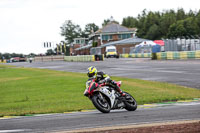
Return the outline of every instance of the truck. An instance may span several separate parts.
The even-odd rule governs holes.
[[[115,46],[107,46],[105,52],[105,57],[107,58],[111,57],[118,58],[117,50]]]

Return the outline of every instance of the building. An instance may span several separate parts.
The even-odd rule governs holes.
[[[109,23],[101,29],[100,29],[94,33],[89,36],[89,39],[92,40],[93,40],[93,44],[97,43],[97,46],[101,46],[102,45],[110,42],[117,41],[133,37],[134,36],[136,32],[136,28],[128,28],[120,25],[114,22],[111,22]]]
[[[88,43],[88,38],[75,38],[72,44],[71,43],[70,51],[70,55],[78,54],[77,53],[75,50],[75,49],[86,46]],[[82,52],[81,54],[87,54],[83,52]]]
[[[120,25],[113,21],[112,21],[97,31],[89,35],[89,41],[87,45],[88,46],[82,46],[78,48],[75,49],[75,53],[79,55],[86,54],[90,54],[90,49],[96,47],[97,49],[101,48],[101,54],[104,54],[105,50],[105,48],[103,46],[109,43],[115,42],[134,37],[136,33],[137,29],[135,28],[128,28]],[[118,47],[120,47],[119,45]]]

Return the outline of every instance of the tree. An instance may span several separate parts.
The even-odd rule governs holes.
[[[52,49],[48,49],[46,53],[46,55],[54,55],[54,51]]]
[[[159,26],[155,24],[153,25],[149,28],[149,29],[145,38],[147,38],[153,40],[159,39],[160,35],[160,33]]]
[[[71,20],[66,20],[62,26],[61,28],[60,26],[61,30],[61,35],[65,37],[65,39],[67,42],[68,43],[72,43],[74,38],[80,37],[81,33],[81,29],[79,25],[75,25],[74,22],[73,24]]]
[[[118,24],[120,23],[114,20],[113,19],[112,15],[110,19],[104,19],[104,22],[102,23],[102,27],[106,26],[108,23],[113,22],[117,24]]]
[[[169,30],[168,37],[176,37],[187,36],[196,35],[198,32],[198,27],[197,23],[194,23],[195,20],[196,19],[191,17],[183,20],[180,20],[170,26]]]
[[[28,55],[28,56],[33,57],[37,56],[36,55],[35,53],[31,53],[29,54]]]
[[[91,32],[96,32],[99,28],[96,24],[92,23],[90,23],[85,26],[85,30],[82,32],[81,37],[88,38],[89,34],[93,33]]]
[[[182,20],[186,18],[187,16],[183,8],[181,8],[177,10],[176,17],[177,22],[178,20]]]
[[[167,36],[169,37],[167,38],[175,37],[184,36],[185,30],[185,29],[182,23],[179,21],[179,22],[172,24],[169,28],[169,32]]]
[[[97,32],[95,31],[99,30],[99,28],[96,24],[92,23],[90,23],[85,26],[85,30],[83,31],[91,33],[93,32]]]
[[[196,21],[195,19],[197,26],[198,24],[198,28],[197,31],[198,29],[198,34],[200,34],[200,10],[199,10],[196,16]]]
[[[138,21],[136,18],[129,16],[127,18],[123,18],[122,25],[126,27],[133,28],[137,27]]]
[[[174,10],[170,10],[168,11],[167,11],[161,15],[160,24],[159,29],[160,27],[161,38],[167,38],[167,33],[168,35],[170,25],[174,24],[176,21],[176,14]]]
[[[146,10],[145,8],[142,12],[142,14],[139,14],[137,18],[138,19],[137,30],[138,28],[136,35],[139,37],[144,37],[146,34],[146,32],[144,28],[145,26],[145,20],[147,15]]]

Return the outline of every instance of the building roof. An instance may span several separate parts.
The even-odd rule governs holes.
[[[133,38],[124,39],[119,41],[110,42],[100,46],[102,48],[107,46],[116,45],[130,44],[135,44],[140,43],[144,41],[148,41],[150,40],[135,37],[131,37]]]
[[[165,45],[163,40],[154,40],[155,43],[161,45],[159,46],[164,46]]]
[[[110,23],[105,26],[101,29],[99,29],[99,30],[95,32],[95,34],[106,33],[113,33],[128,32],[135,32],[136,30],[136,28],[128,28],[120,25],[116,23],[112,22],[113,23]]]
[[[86,49],[90,48],[91,46],[92,48],[92,44],[88,44],[90,45],[86,45],[82,47],[78,48],[75,49],[75,51]]]

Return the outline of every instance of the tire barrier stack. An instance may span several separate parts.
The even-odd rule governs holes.
[[[167,60],[184,59],[200,59],[200,51],[184,51],[180,52],[162,52],[156,53],[156,56],[157,60],[164,60],[162,59]]]
[[[137,53],[133,54],[120,54],[120,57],[123,58],[151,58],[151,53]]]
[[[90,62],[95,61],[95,56],[93,55],[81,55],[79,56],[66,56],[64,57],[64,61],[73,62]]]
[[[33,60],[37,62],[44,62],[57,61],[63,61],[64,60],[64,56],[62,55],[54,55],[50,56],[36,56]]]
[[[103,61],[104,59],[104,55],[81,55],[77,56],[66,56],[64,57],[64,61],[73,62],[88,62],[99,61]]]
[[[103,61],[104,59],[104,54],[100,55],[95,55],[95,61]]]

